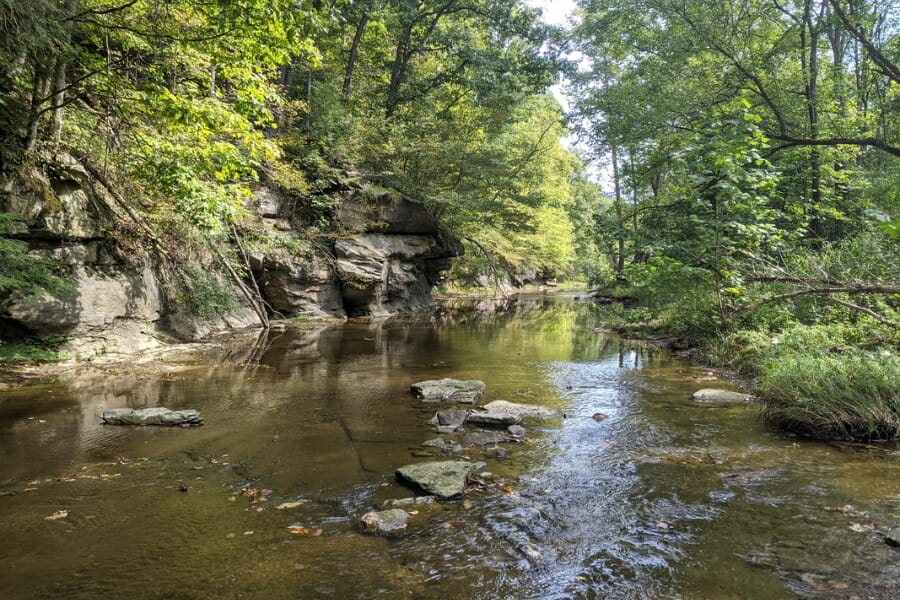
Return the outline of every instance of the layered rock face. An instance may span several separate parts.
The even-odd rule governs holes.
[[[98,195],[89,183],[90,176],[75,160],[64,156],[47,175],[36,170],[28,171],[6,185],[0,198],[0,211],[21,215],[23,227],[17,237],[28,242],[33,254],[60,264],[73,290],[61,298],[45,297],[34,299],[12,294],[0,299],[0,333],[28,333],[83,336],[86,344],[95,346],[97,351],[109,350],[134,351],[152,347],[156,341],[143,332],[159,319],[163,309],[159,284],[148,264],[123,262],[116,254],[107,236],[115,218],[115,203]]]
[[[52,260],[63,267],[63,278],[71,284],[71,291],[60,298],[25,298],[14,293],[0,297],[0,336],[8,337],[21,334],[62,335],[74,340],[68,349],[80,358],[104,352],[132,352],[155,347],[167,336],[185,340],[198,339],[214,331],[258,325],[258,318],[246,300],[236,291],[239,307],[218,317],[200,318],[184,313],[168,296],[173,292],[161,284],[167,268],[151,249],[125,257],[116,250],[121,224],[129,222],[128,209],[93,179],[83,166],[70,157],[62,156],[44,172],[30,169],[0,188],[0,211],[20,215],[23,227],[15,236],[28,243],[33,255]],[[451,258],[462,253],[461,243],[446,232],[420,202],[389,192],[363,202],[345,189],[335,213],[342,233],[332,240],[320,243],[314,251],[293,252],[281,247],[250,255],[250,264],[264,300],[278,316],[378,316],[425,309],[432,304],[431,289],[449,267]],[[278,195],[263,187],[252,203],[264,225],[300,239]],[[232,284],[224,274],[219,281],[226,287]]]
[[[421,203],[401,195],[386,192],[373,199],[361,200],[352,196],[343,198],[336,211],[336,217],[346,231],[329,245],[328,252],[310,256],[296,256],[280,250],[254,259],[263,292],[272,308],[286,315],[305,314],[343,316],[379,316],[426,309],[432,305],[431,289],[449,268],[451,259],[462,254],[463,248],[458,240],[441,229],[440,224]],[[277,229],[284,213],[276,194],[263,189],[257,196],[256,210]]]

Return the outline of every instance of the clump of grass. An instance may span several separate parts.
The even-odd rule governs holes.
[[[763,418],[771,425],[816,439],[889,440],[900,438],[900,358],[888,351],[877,354],[791,354],[762,366],[758,386],[758,393],[765,403]]]

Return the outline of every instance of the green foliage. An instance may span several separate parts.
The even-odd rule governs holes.
[[[59,338],[25,338],[12,341],[0,340],[0,364],[11,363],[32,362],[36,363],[59,362],[67,359],[69,355],[59,349],[64,340]]]
[[[197,317],[208,318],[223,315],[236,309],[239,305],[232,288],[221,280],[214,272],[207,271],[197,267],[187,266],[179,273],[178,282],[178,291],[175,302],[178,307],[183,309],[189,314]]]
[[[59,266],[50,261],[39,258],[29,253],[27,243],[10,237],[16,228],[16,216],[8,213],[0,213],[0,297],[14,292],[24,298],[33,298],[46,293],[57,296],[69,293],[73,287],[58,276]]]

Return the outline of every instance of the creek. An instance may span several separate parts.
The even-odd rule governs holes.
[[[331,325],[297,323],[158,364],[150,371],[119,367],[87,370],[47,383],[0,391],[0,598],[730,598],[895,598],[900,596],[900,550],[883,542],[886,529],[900,524],[900,453],[896,446],[813,443],[766,430],[754,405],[701,405],[690,398],[697,388],[730,386],[710,373],[655,348],[596,332],[599,311],[590,301],[564,295],[499,301],[446,301],[438,313]],[[526,424],[527,441],[502,445],[506,454],[464,445],[463,456],[483,462],[488,486],[473,489],[462,499],[420,508],[403,536],[383,537],[364,533],[358,522],[363,513],[413,493],[395,480],[394,469],[411,462],[446,459],[440,450],[420,446],[436,435],[427,423],[437,407],[417,402],[408,391],[413,382],[444,377],[485,381],[485,402],[497,399],[545,405],[565,413],[565,418]],[[158,406],[200,409],[206,425],[191,429],[108,427],[99,423],[104,408]]]

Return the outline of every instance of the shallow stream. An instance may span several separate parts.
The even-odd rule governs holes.
[[[885,528],[900,525],[900,452],[894,447],[807,442],[766,430],[754,405],[699,405],[689,397],[695,389],[730,385],[657,349],[594,332],[599,315],[590,301],[563,297],[522,299],[510,305],[493,301],[447,303],[437,314],[326,326],[301,323],[273,331],[261,339],[244,338],[134,374],[125,366],[87,371],[47,384],[0,392],[0,598],[698,598],[900,598],[900,550],[884,543]],[[462,499],[417,509],[407,533],[396,537],[370,536],[357,525],[361,515],[391,499],[412,495],[393,476],[395,468],[411,462],[446,459],[440,451],[420,445],[436,435],[427,424],[436,407],[419,403],[408,393],[411,382],[446,377],[483,380],[487,385],[486,399],[542,404],[565,412],[563,419],[527,424],[527,442],[502,445],[506,453],[466,445],[462,453],[490,473]],[[195,429],[105,427],[98,422],[104,408],[157,406],[200,409],[207,424]]]

